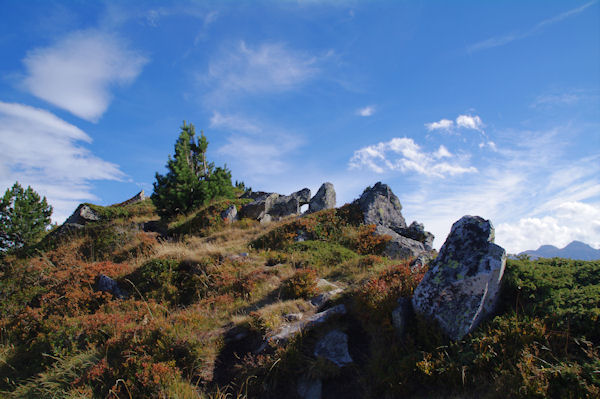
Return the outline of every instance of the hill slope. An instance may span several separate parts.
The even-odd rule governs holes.
[[[372,234],[373,227],[360,224],[351,205],[267,224],[245,219],[228,224],[219,217],[221,211],[242,200],[216,201],[162,227],[167,233],[144,232],[142,227],[156,224],[157,217],[150,202],[115,208],[94,207],[103,216],[98,222],[52,237],[30,254],[11,254],[3,259],[0,280],[0,388],[4,397],[119,398],[308,398],[308,392],[320,392],[323,398],[416,398],[597,397],[600,393],[600,322],[600,262],[557,260],[511,261],[507,264],[498,315],[484,322],[476,331],[458,342],[449,341],[435,325],[408,312],[403,334],[397,332],[392,315],[400,297],[410,297],[428,267],[410,269],[408,261],[394,261],[380,255],[386,239]],[[318,355],[321,341],[346,335],[349,364],[339,365]],[[97,290],[100,275],[108,276],[122,291],[122,296]],[[275,340],[302,324],[304,332]]]

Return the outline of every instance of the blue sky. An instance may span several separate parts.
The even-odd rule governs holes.
[[[17,180],[46,195],[55,209],[54,219],[60,223],[82,201],[106,205],[122,201],[142,189],[151,192],[156,170],[162,173],[183,119],[204,130],[209,140],[209,158],[219,165],[226,163],[236,178],[258,190],[288,193],[308,186],[314,193],[324,180],[335,183],[339,205],[357,198],[365,187],[379,181],[389,184],[402,202],[407,221],[418,220],[436,235],[435,247],[441,246],[453,222],[468,213],[491,219],[496,228],[496,241],[512,253],[546,244],[563,246],[575,238],[600,248],[600,4],[596,1],[459,2],[411,1],[252,1],[236,2],[30,1],[0,0],[0,188],[2,192]]]

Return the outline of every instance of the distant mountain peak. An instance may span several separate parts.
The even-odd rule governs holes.
[[[520,253],[519,255],[523,254],[528,255],[533,259],[542,258],[549,258],[558,257],[579,260],[600,260],[600,249],[595,249],[589,245],[583,242],[574,240],[563,248],[560,249],[552,245],[542,245],[536,250],[528,250]]]

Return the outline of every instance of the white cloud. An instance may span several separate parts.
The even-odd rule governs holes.
[[[240,115],[225,115],[214,111],[211,121],[211,127],[231,134],[227,138],[227,143],[218,149],[219,153],[227,156],[231,161],[227,163],[247,175],[275,175],[285,173],[290,167],[287,157],[302,144],[302,139],[296,135],[275,127],[270,126],[266,123],[255,120],[251,121]]]
[[[589,243],[597,242],[598,232],[592,234],[597,225],[588,213],[588,222],[583,224],[565,211],[572,208],[564,204],[580,203],[589,210],[588,205],[600,209],[600,156],[585,157],[575,160],[564,157],[568,146],[565,140],[573,140],[576,131],[571,125],[567,128],[557,128],[546,131],[503,131],[503,140],[513,143],[511,147],[501,147],[492,153],[486,154],[483,163],[474,162],[480,172],[462,178],[430,181],[426,180],[420,181],[416,191],[408,192],[401,200],[409,216],[424,223],[426,227],[436,235],[436,245],[439,249],[449,231],[452,223],[467,214],[478,215],[491,220],[498,229],[496,241],[513,254],[526,249],[535,249],[542,243],[546,244],[563,245],[577,238]],[[547,233],[542,227],[535,233],[533,227],[543,225],[549,228]]]
[[[430,131],[437,130],[449,130],[454,126],[454,122],[452,120],[446,119],[441,119],[441,120],[437,122],[427,123],[425,124],[426,128]]]
[[[366,106],[366,107],[359,109],[356,111],[357,115],[361,116],[366,117],[372,116],[375,112],[375,107],[373,106]]]
[[[349,163],[351,169],[360,169],[365,167],[377,173],[382,173],[386,171],[415,172],[422,175],[442,178],[444,177],[477,172],[476,168],[472,166],[464,166],[457,160],[452,163],[444,161],[440,162],[439,158],[454,158],[446,148],[442,146],[434,153],[429,153],[422,151],[419,145],[414,142],[411,138],[393,138],[392,140],[365,147],[355,151]]]
[[[33,95],[89,121],[97,121],[107,109],[112,99],[111,89],[115,86],[130,84],[140,73],[147,59],[130,49],[116,35],[93,30],[73,32],[50,46],[29,51],[23,61],[27,71],[23,86]]]
[[[533,35],[541,31],[546,27],[559,22],[565,19],[578,14],[582,12],[589,7],[597,3],[596,0],[587,3],[583,5],[562,13],[556,16],[542,21],[532,27],[529,30],[512,32],[506,35],[493,37],[473,44],[467,47],[467,52],[472,52],[504,45],[516,40],[520,40]]]
[[[91,192],[90,181],[97,180],[121,180],[124,176],[117,165],[105,161],[95,156],[87,149],[77,143],[82,141],[89,143],[91,139],[85,132],[44,110],[21,104],[0,102],[0,189],[3,191],[17,180],[24,185],[30,185],[41,194],[46,196],[54,208],[53,220],[60,222],[70,214],[79,202],[97,199]]]
[[[254,133],[258,133],[262,130],[254,123],[245,118],[241,117],[237,115],[224,115],[216,111],[214,111],[212,116],[210,120],[210,127],[216,128],[224,130],[229,130],[241,132]]]
[[[535,100],[530,106],[534,108],[547,107],[559,105],[573,105],[577,103],[582,100],[586,96],[582,94],[570,93],[564,93],[560,94],[546,94],[538,96]]]
[[[459,115],[455,121],[448,119],[442,119],[436,122],[426,123],[425,126],[428,131],[433,131],[438,130],[445,131],[449,132],[455,129],[459,128],[475,130],[479,131],[483,133],[484,125],[481,118],[477,115]]]
[[[318,58],[301,52],[290,49],[281,43],[264,43],[256,47],[251,47],[242,41],[236,46],[226,47],[215,57],[210,61],[207,73],[203,78],[213,89],[209,96],[211,101],[227,98],[232,94],[255,94],[284,92],[295,88],[308,81],[319,73]]]
[[[459,127],[480,131],[482,131],[484,126],[482,121],[480,117],[476,115],[475,116],[469,115],[459,115],[456,119],[456,126]]]
[[[549,215],[542,217],[530,217],[522,218],[513,223],[503,223],[497,226],[496,233],[497,241],[510,248],[515,254],[529,249],[537,249],[540,245],[550,244],[562,248],[572,241],[577,240],[585,242],[596,248],[600,248],[600,204],[593,205],[581,202],[564,202],[555,207]]]

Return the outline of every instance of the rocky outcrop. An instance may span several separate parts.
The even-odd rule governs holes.
[[[150,198],[145,195],[144,189],[131,198],[123,202],[116,204],[111,205],[112,207],[123,206],[124,206],[144,201],[148,198]]]
[[[279,194],[275,193],[261,193],[263,194],[255,198],[253,202],[247,204],[242,207],[239,213],[240,218],[247,218],[257,220],[261,220],[267,213],[271,208],[274,203],[280,196]]]
[[[373,187],[366,188],[358,200],[358,204],[363,214],[364,224],[373,224],[377,226],[383,226],[395,231],[402,229],[407,227],[405,220],[401,213],[402,206],[397,196],[392,191],[389,186],[378,181]]]
[[[64,225],[69,225],[73,227],[82,227],[88,223],[98,221],[100,217],[91,207],[86,204],[80,204],[74,212],[64,223]]]
[[[494,228],[489,221],[476,216],[465,216],[452,225],[451,231],[438,256],[430,265],[428,272],[415,290],[412,303],[416,312],[437,321],[440,326],[451,339],[458,340],[470,332],[488,315],[494,311],[506,262],[506,251],[494,243]]]
[[[362,213],[365,224],[372,224],[376,226],[376,233],[380,235],[388,235],[390,239],[384,252],[386,256],[395,259],[402,259],[416,257],[432,250],[433,234],[425,231],[423,225],[415,221],[408,228],[401,212],[402,206],[398,198],[392,191],[388,185],[378,182],[372,187],[367,187],[359,199],[355,201]]]
[[[328,359],[339,367],[342,367],[353,362],[348,350],[348,335],[339,330],[333,330],[328,333],[318,341],[315,347],[314,356],[321,357]]]
[[[254,201],[242,207],[239,213],[241,218],[248,218],[258,220],[262,222],[268,222],[274,220],[278,220],[284,217],[294,215],[299,215],[301,206],[307,204],[310,200],[311,194],[310,189],[306,188],[286,196],[275,193],[268,193],[262,192],[254,193],[250,192],[246,193],[242,197],[254,199]]]
[[[237,209],[235,205],[230,205],[229,207],[220,214],[221,218],[227,223],[231,223],[236,220],[237,220],[237,216],[238,214]]]
[[[312,199],[310,199],[308,212],[311,213],[320,211],[326,209],[330,209],[335,208],[336,204],[336,193],[334,187],[332,183],[327,182],[323,183],[315,195]]]

